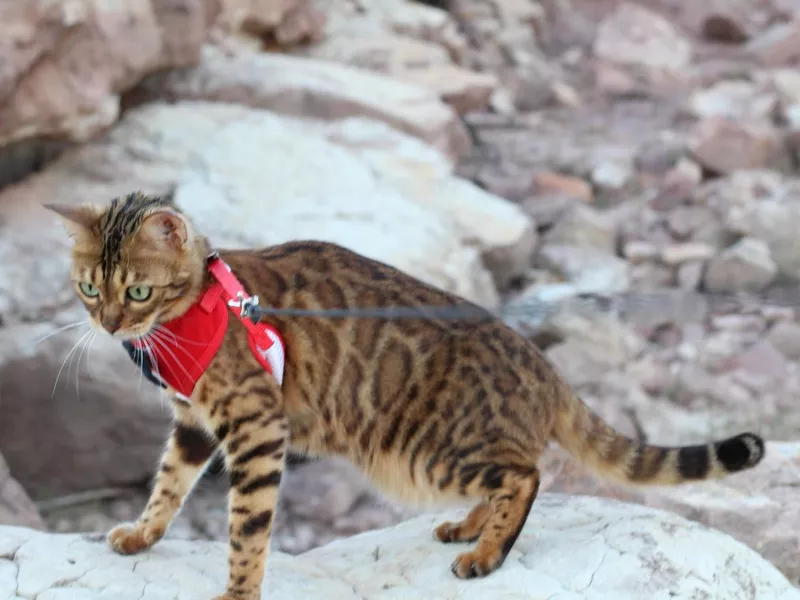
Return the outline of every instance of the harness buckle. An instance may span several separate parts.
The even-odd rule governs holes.
[[[253,309],[259,305],[259,299],[257,295],[246,297],[243,292],[237,292],[237,299],[228,300],[228,306],[234,308],[240,308],[239,313],[241,318],[252,318]]]

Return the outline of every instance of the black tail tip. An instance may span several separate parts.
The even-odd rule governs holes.
[[[725,469],[730,472],[736,472],[756,466],[764,458],[765,452],[765,442],[762,438],[752,433],[743,433],[718,443],[716,446],[716,453],[718,461],[722,464]]]

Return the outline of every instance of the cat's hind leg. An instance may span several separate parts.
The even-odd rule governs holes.
[[[479,485],[486,494],[488,506],[488,514],[474,550],[460,554],[452,564],[451,569],[456,576],[463,579],[486,576],[501,566],[515,543],[524,525],[539,488],[540,480],[539,471],[535,467],[524,469],[518,467],[506,468],[499,466],[492,466],[485,471]],[[480,509],[480,504],[473,512]]]
[[[456,523],[452,522],[445,522],[438,526],[434,531],[434,538],[444,543],[463,542],[473,542],[478,539],[491,513],[491,505],[487,502],[482,502],[476,505],[462,521]]]

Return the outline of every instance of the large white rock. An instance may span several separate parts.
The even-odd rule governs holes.
[[[428,600],[640,600],[644,599],[799,600],[800,594],[777,569],[752,550],[724,534],[663,511],[593,497],[543,494],[536,502],[524,530],[502,568],[487,578],[460,582],[449,572],[449,564],[468,545],[444,545],[431,539],[433,525],[465,514],[425,515],[384,530],[378,530],[341,540],[294,557],[276,552],[271,553],[262,598],[272,600],[410,600],[420,598]],[[223,543],[164,541],[142,555],[125,557],[113,554],[99,536],[56,535],[9,527],[0,528],[0,597],[5,599],[70,600],[207,600],[220,593],[226,577],[226,547]]]
[[[41,202],[104,202],[137,189],[160,192],[178,183],[178,199],[216,245],[262,246],[298,239],[321,239],[336,242],[400,268],[424,280],[491,308],[499,302],[490,268],[499,282],[525,271],[534,243],[533,223],[518,207],[452,175],[452,162],[432,146],[381,123],[357,117],[333,122],[292,119],[261,110],[223,103],[184,102],[173,105],[155,103],[133,110],[103,139],[66,154],[41,173],[0,192],[0,313],[5,325],[0,340],[0,410],[16,419],[0,419],[0,447],[17,479],[36,497],[145,480],[151,473],[163,443],[168,415],[156,389],[141,378],[118,344],[98,335],[89,350],[73,352],[73,367],[65,366],[56,395],[52,396],[54,380],[71,346],[89,329],[77,327],[35,346],[34,342],[61,326],[86,318],[68,283],[68,239],[57,218],[39,206]],[[44,445],[33,429],[47,431],[48,443]]]

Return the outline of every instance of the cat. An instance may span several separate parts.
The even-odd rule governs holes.
[[[283,363],[265,363],[253,349],[246,323],[228,308],[217,351],[201,366],[187,395],[173,390],[174,423],[147,505],[136,523],[117,526],[107,536],[112,549],[123,554],[141,553],[161,539],[198,477],[217,451],[221,452],[230,475],[229,516],[229,572],[225,593],[215,600],[255,600],[260,596],[280,483],[288,450],[314,457],[339,454],[353,462],[383,491],[405,502],[472,502],[472,509],[463,521],[441,523],[432,534],[442,542],[476,542],[473,548],[458,555],[450,568],[459,579],[487,576],[501,566],[520,533],[539,489],[538,459],[550,440],[555,440],[576,459],[598,473],[626,483],[670,485],[719,477],[756,466],[765,454],[763,439],[751,432],[705,445],[666,447],[647,445],[618,434],[580,400],[534,344],[488,313],[462,320],[412,319],[396,320],[276,316],[266,319],[286,357]],[[92,324],[129,347],[137,340],[157,371],[159,361],[189,351],[192,340],[167,331],[166,327],[203,304],[215,282],[208,268],[213,248],[171,197],[136,192],[103,205],[44,205],[61,217],[73,241],[71,278]],[[220,250],[218,256],[245,289],[267,307],[331,308],[365,306],[473,305],[389,266],[329,242],[296,241],[261,249]]]

